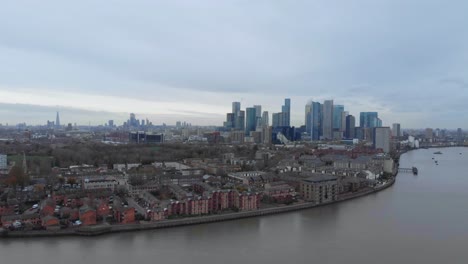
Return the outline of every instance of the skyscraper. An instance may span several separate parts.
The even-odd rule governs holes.
[[[262,126],[266,127],[269,126],[269,113],[268,111],[264,111],[262,115]]]
[[[355,137],[355,117],[352,115],[347,115],[346,118],[345,136],[345,138],[350,139],[354,139]]]
[[[335,130],[342,131],[342,126],[341,128],[342,122],[342,114],[344,111],[344,106],[342,105],[334,105],[333,108],[333,129]]]
[[[340,131],[343,132],[347,131],[346,130],[346,118],[349,114],[349,112],[347,111],[343,111],[341,115],[341,127]]]
[[[244,131],[245,127],[245,111],[239,111],[236,120],[236,125],[235,129],[238,130]]]
[[[248,107],[247,109],[246,107],[246,122],[245,131],[246,135],[249,135],[251,131],[255,131],[257,122],[255,121],[257,120],[256,115],[256,108],[252,107]]]
[[[401,135],[401,128],[399,123],[394,123],[392,126],[392,136],[395,137],[400,137]]]
[[[322,116],[323,123],[322,124],[322,135],[324,139],[332,140],[333,136],[333,100],[325,100],[323,105]]]
[[[282,107],[282,112],[284,113],[283,122],[282,126],[290,126],[290,118],[291,106],[291,102],[290,98],[286,98],[285,101],[284,105]]]
[[[373,130],[373,147],[376,149],[381,149],[386,153],[390,152],[391,131],[389,127],[374,127]]]
[[[311,136],[311,140],[320,140],[320,137],[322,133],[322,106],[320,103],[311,101],[306,105],[305,110],[305,120],[306,132]]]
[[[262,114],[261,109],[262,109],[261,105],[254,105],[253,107],[255,108],[256,112],[256,127],[258,127],[258,128],[262,126]]]
[[[60,126],[60,122],[59,113],[57,110],[56,117],[56,121],[55,125],[58,129]]]
[[[232,102],[232,113],[236,115],[238,115],[239,111],[240,113],[241,103],[239,102]]]
[[[376,112],[361,112],[360,115],[360,127],[365,128],[371,128],[381,126],[381,121],[378,117],[378,113]]]

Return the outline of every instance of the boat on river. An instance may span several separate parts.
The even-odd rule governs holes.
[[[434,154],[438,154],[439,155],[443,153],[439,151],[432,153]]]

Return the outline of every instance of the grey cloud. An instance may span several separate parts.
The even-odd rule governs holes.
[[[226,101],[235,100],[234,94],[248,94],[254,99],[272,96],[303,97],[305,102],[310,98],[333,98],[338,102],[353,102],[355,110],[366,111],[372,105],[380,105],[379,109],[400,113],[415,113],[429,109],[450,112],[454,109],[462,112],[466,124],[466,110],[456,106],[466,100],[467,81],[463,78],[468,70],[468,34],[466,30],[468,3],[461,1],[413,0],[347,1],[224,1],[168,2],[148,1],[115,1],[111,4],[97,1],[66,2],[62,1],[33,1],[26,3],[11,1],[3,4],[0,13],[0,86],[16,89],[23,87],[39,87],[51,90],[118,96],[151,101],[168,100],[186,92],[213,92],[225,94]],[[192,102],[214,104],[210,98],[194,97]],[[304,106],[293,103],[294,110],[302,114]],[[267,104],[280,106],[281,102],[272,97]],[[460,93],[455,97],[446,92]],[[446,120],[434,119],[435,124]]]

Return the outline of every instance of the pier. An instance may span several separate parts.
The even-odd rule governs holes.
[[[413,168],[399,168],[398,171],[402,173],[413,173],[415,175],[419,174],[418,173],[418,169],[415,167],[411,167]]]

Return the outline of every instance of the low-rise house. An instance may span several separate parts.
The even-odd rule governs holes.
[[[40,210],[40,214],[43,216],[49,215],[53,215],[56,207],[55,199],[54,201],[52,198],[48,198],[42,201],[41,202],[39,206]]]
[[[265,184],[265,187],[264,194],[270,198],[274,199],[275,201],[282,202],[290,200],[297,195],[296,194],[295,188],[283,181],[276,181],[278,182],[273,182]]]
[[[83,223],[81,224],[85,226],[92,225],[96,225],[97,221],[97,214],[95,209],[87,205],[84,205],[80,207],[79,212],[79,220]]]
[[[41,224],[41,219],[39,214],[38,213],[34,213],[34,214],[11,215],[1,217],[1,223],[3,227],[7,228],[11,226],[15,221],[20,221],[23,225],[36,226],[40,226]]]
[[[60,224],[59,219],[53,216],[49,215],[48,215],[41,218],[41,223],[44,228],[49,229],[56,229],[60,228]]]
[[[79,219],[79,210],[75,208],[66,207],[62,207],[61,209],[60,207],[60,218],[65,219],[67,219],[71,221],[74,221]]]
[[[97,201],[96,202],[96,211],[97,217],[102,218],[103,218],[111,214],[110,207],[109,209],[109,204],[105,201],[99,200]]]
[[[114,218],[117,222],[121,224],[125,224],[134,223],[135,221],[135,208],[131,207],[121,206],[116,206],[118,207],[114,208]]]

